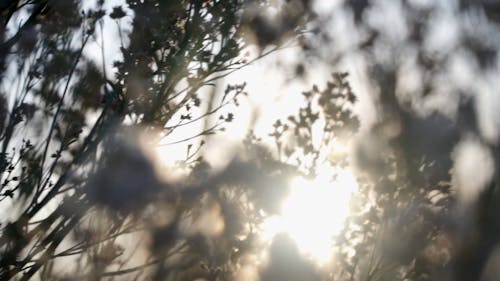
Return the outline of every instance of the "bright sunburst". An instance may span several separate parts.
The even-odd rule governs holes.
[[[271,239],[278,233],[287,233],[295,240],[300,250],[306,254],[321,262],[329,260],[331,256],[332,241],[332,237],[340,232],[349,210],[349,203],[351,195],[357,188],[357,183],[351,172],[347,170],[335,170],[337,176],[335,180],[331,180],[332,173],[324,170],[319,172],[317,177],[313,180],[309,180],[299,177],[294,179],[291,184],[291,192],[284,201],[282,206],[280,215],[271,217],[263,224],[263,235],[265,239]]]

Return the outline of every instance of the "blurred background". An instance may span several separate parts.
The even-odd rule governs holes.
[[[500,221],[498,185],[500,110],[499,75],[500,1],[354,0],[84,0],[0,0],[0,280],[253,280],[498,280]]]

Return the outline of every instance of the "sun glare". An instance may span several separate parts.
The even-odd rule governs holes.
[[[345,220],[349,211],[349,202],[352,194],[357,188],[357,183],[351,172],[347,170],[337,170],[335,179],[331,180],[332,173],[320,172],[316,178],[312,180],[307,180],[301,177],[293,179],[291,183],[291,191],[287,198],[283,202],[280,215],[271,217],[264,222],[263,227],[263,238],[271,240],[277,233],[287,233],[295,241],[302,252],[320,262],[327,262],[331,257],[331,251],[333,244],[333,237],[341,231]]]

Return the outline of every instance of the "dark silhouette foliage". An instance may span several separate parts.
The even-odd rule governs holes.
[[[341,1],[331,13],[314,10],[319,1],[299,0],[274,1],[210,0],[127,0],[112,7],[104,1],[42,0],[38,1],[10,0],[0,1],[0,206],[3,216],[0,227],[0,280],[9,280],[341,280],[496,280],[500,231],[498,212],[498,125],[488,105],[494,104],[498,70],[499,8],[495,1],[445,1],[439,4],[426,1]],[[269,136],[260,136],[250,129],[234,156],[220,169],[204,157],[215,135],[223,135],[226,124],[239,122],[238,109],[252,93],[246,83],[224,85],[226,76],[286,47],[289,41],[299,50],[295,62],[279,64],[303,82],[318,64],[333,73],[323,82],[309,85],[301,94],[302,102],[296,112],[269,123]],[[293,177],[314,179],[324,166],[337,170],[353,169],[358,186],[351,199],[350,212],[330,249],[334,257],[323,265],[303,253],[292,237],[283,232],[266,241],[261,237],[266,219],[279,213]],[[162,166],[158,146],[184,145],[187,156],[172,167]],[[366,75],[365,88],[353,83],[360,74],[346,72],[351,58]],[[357,109],[368,100],[374,107],[373,116]],[[200,126],[179,138],[174,133],[195,124]],[[350,144],[353,151],[333,151],[337,143]],[[249,46],[257,49],[255,58],[243,53]],[[110,59],[109,48],[119,54]],[[215,146],[226,147],[222,140]],[[338,26],[348,29],[336,32]]]

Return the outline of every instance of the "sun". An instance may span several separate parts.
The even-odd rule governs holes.
[[[332,238],[342,230],[344,222],[349,212],[349,204],[351,195],[357,188],[356,180],[351,171],[344,169],[322,169],[314,180],[307,180],[301,177],[294,178],[291,182],[291,192],[282,203],[280,215],[269,217],[262,226],[264,239],[271,240],[277,233],[287,233],[296,243],[299,249],[305,254],[320,262],[327,262],[331,257],[333,242]],[[336,175],[333,181],[332,175]]]

